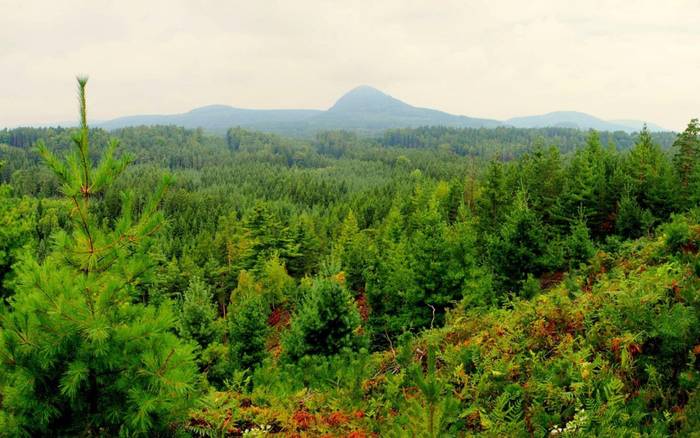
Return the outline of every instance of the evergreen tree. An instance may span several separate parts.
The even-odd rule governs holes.
[[[93,167],[89,153],[85,95],[86,79],[79,79],[80,127],[73,139],[76,146],[65,162],[59,160],[43,145],[39,146],[41,154],[62,183],[62,191],[71,204],[73,229],[55,234],[55,248],[41,264],[29,256],[19,265],[16,292],[0,320],[1,393],[0,430],[11,435],[121,435],[166,433],[174,422],[182,420],[195,390],[196,368],[191,346],[181,341],[173,334],[176,318],[168,303],[158,306],[148,304],[148,290],[153,271],[148,252],[153,239],[148,238],[158,230],[164,219],[157,207],[167,184],[166,179],[135,220],[132,213],[132,197],[124,195],[122,214],[111,227],[100,226],[90,207],[130,162],[130,156],[114,159],[117,141],[111,142],[98,166]]]
[[[256,257],[249,266],[259,270],[265,262],[275,255],[279,257],[287,263],[299,257],[299,244],[295,242],[290,229],[282,223],[278,217],[265,204],[257,203],[245,220],[246,227],[250,232],[252,243],[250,247],[250,253]]]
[[[567,169],[564,190],[559,200],[557,216],[568,224],[575,221],[578,214],[582,215],[584,220],[589,223],[596,223],[598,218],[598,211],[596,203],[598,195],[595,190],[599,187],[599,180],[602,173],[602,147],[596,131],[591,131],[586,145],[583,149],[577,150]]]
[[[497,228],[511,199],[510,194],[507,188],[507,182],[503,164],[499,161],[492,161],[488,166],[480,195],[476,202],[481,230],[492,231]]]
[[[700,199],[700,165],[697,164],[700,159],[700,124],[697,119],[692,119],[683,133],[679,135],[673,145],[676,152],[673,160],[680,184],[681,190],[681,197],[685,207],[689,206]]]
[[[516,184],[518,188],[527,192],[532,209],[542,216],[544,222],[551,222],[554,207],[564,185],[563,167],[559,150],[555,147],[547,148],[537,147],[534,151],[525,155],[518,161],[517,178]]]
[[[36,217],[34,206],[30,199],[18,199],[13,197],[9,186],[0,185],[0,299],[10,294],[13,277],[12,266],[19,261],[24,249],[32,240]]]
[[[264,303],[271,308],[275,308],[285,303],[289,300],[295,298],[295,282],[293,278],[289,276],[283,262],[276,256],[274,256],[264,264],[259,277],[262,288],[262,295],[264,299]]]
[[[438,326],[443,324],[445,309],[452,304],[461,300],[465,291],[465,283],[481,273],[477,269],[475,247],[476,235],[468,226],[460,226],[458,232],[442,220],[434,205],[430,205],[427,209],[415,214],[418,227],[410,239],[407,256],[409,269],[413,272],[414,286],[411,290],[415,293],[406,296],[401,311],[404,315],[406,326],[412,326],[417,328],[428,327],[432,324]]]
[[[589,258],[593,256],[595,252],[595,248],[590,239],[590,234],[588,228],[584,222],[581,220],[572,224],[571,231],[564,241],[564,255],[569,265],[569,269],[576,268],[582,263],[587,262]]]
[[[253,295],[231,304],[228,314],[229,324],[229,358],[234,367],[239,370],[244,370],[256,367],[266,357],[266,342],[270,329],[267,322],[269,312],[266,304],[261,296]]]
[[[676,185],[674,179],[673,170],[670,163],[659,146],[653,140],[645,125],[640,134],[639,138],[630,152],[626,168],[626,175],[629,179],[633,193],[640,208],[648,211],[661,219],[666,219],[675,208],[676,200]]]
[[[517,291],[520,284],[526,279],[528,274],[538,275],[553,267],[551,256],[548,245],[550,242],[547,230],[540,219],[527,203],[526,193],[519,192],[513,205],[498,233],[490,236],[487,244],[489,261],[494,270],[495,277],[505,291]]]
[[[189,285],[183,296],[180,308],[180,318],[179,331],[183,337],[196,341],[202,348],[206,348],[217,336],[217,330],[215,326],[215,322],[217,318],[217,312],[211,288],[198,277],[194,277],[190,281]]]
[[[349,288],[355,291],[364,289],[364,271],[367,265],[367,247],[368,243],[360,231],[356,217],[352,209],[344,219],[340,227],[340,232],[336,242],[334,250],[340,260],[343,271],[346,275],[346,281]]]
[[[407,308],[406,304],[411,297],[419,296],[421,292],[416,290],[415,274],[409,266],[409,252],[407,239],[401,237],[400,232],[394,220],[399,218],[398,214],[397,210],[391,210],[397,213],[387,218],[380,241],[374,246],[370,248],[371,252],[375,253],[373,265],[369,267],[366,273],[367,297],[371,310],[368,323],[375,338],[383,343],[385,336],[393,336],[401,333],[406,330],[418,328],[410,318],[404,318],[403,311],[413,311]],[[419,310],[424,313],[424,308]]]
[[[334,355],[346,350],[357,350],[365,344],[365,338],[359,333],[361,320],[358,310],[349,292],[340,283],[338,278],[332,279],[316,279],[300,307],[293,317],[290,328],[283,338],[284,353],[292,360],[297,360],[308,355]]]
[[[627,238],[636,238],[642,236],[647,229],[643,225],[644,217],[650,214],[639,206],[635,196],[627,191],[619,201],[615,224],[616,233]]]

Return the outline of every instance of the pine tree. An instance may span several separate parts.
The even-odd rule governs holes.
[[[589,258],[593,256],[595,252],[595,247],[591,241],[588,228],[582,220],[580,220],[572,224],[570,235],[564,240],[564,255],[569,265],[569,269],[576,268],[582,263],[587,262]]]
[[[284,352],[291,360],[297,360],[307,355],[334,355],[346,350],[356,350],[365,344],[365,339],[359,332],[361,320],[358,310],[349,292],[340,283],[337,279],[327,279],[323,278],[315,281],[299,310],[293,317],[290,329],[283,339]]]
[[[255,255],[256,259],[251,261],[254,269],[259,270],[267,260],[276,255],[287,263],[292,260],[299,257],[299,244],[295,242],[290,229],[282,223],[278,217],[265,204],[259,203],[252,208],[252,210],[246,219],[245,224],[250,233],[252,244],[250,248],[251,254]]]
[[[11,293],[10,283],[12,283],[14,275],[11,267],[20,260],[25,248],[32,240],[36,217],[34,205],[29,199],[18,199],[12,196],[10,186],[0,185],[0,300]]]
[[[214,301],[213,294],[209,286],[196,276],[190,282],[188,287],[183,296],[180,310],[179,325],[179,331],[183,337],[196,341],[202,348],[206,348],[210,343],[216,339],[217,335],[215,324],[217,317],[217,309]]]
[[[269,308],[260,295],[252,295],[244,298],[230,305],[228,314],[229,324],[229,358],[235,369],[242,370],[254,368],[263,360],[267,353],[266,348],[266,342],[270,329],[267,323],[269,312]]]
[[[673,145],[676,150],[674,158],[674,164],[680,183],[682,200],[686,207],[690,205],[700,197],[700,166],[697,164],[700,159],[700,124],[697,119],[692,119],[689,123],[685,131],[679,135]]]
[[[530,274],[538,275],[550,268],[548,237],[547,230],[535,212],[528,206],[526,193],[519,192],[513,205],[503,224],[497,233],[489,237],[487,244],[489,261],[494,269],[495,276],[505,291],[516,291],[523,280]]]
[[[630,152],[625,172],[631,184],[631,190],[640,208],[646,209],[661,219],[667,219],[676,206],[677,188],[674,179],[673,170],[670,163],[659,146],[655,143],[645,125],[641,132],[639,138]]]
[[[602,150],[597,133],[591,131],[586,147],[577,151],[571,161],[566,171],[565,186],[562,195],[559,199],[555,216],[563,221],[567,225],[577,220],[579,215],[583,215],[583,219],[590,224],[595,223],[598,215],[596,204],[598,181],[601,171],[600,155]]]
[[[544,222],[550,222],[554,207],[564,185],[563,170],[559,149],[555,147],[547,148],[537,147],[532,152],[523,156],[518,163],[518,187],[528,193],[532,209],[542,216]]]
[[[161,306],[148,305],[149,283],[154,272],[148,253],[152,241],[149,237],[158,231],[164,219],[157,207],[167,185],[167,178],[143,208],[139,219],[132,215],[132,196],[124,195],[121,215],[110,228],[98,223],[91,206],[124,170],[130,161],[130,156],[113,157],[118,142],[112,141],[97,167],[93,167],[89,152],[85,91],[87,80],[79,77],[80,127],[73,139],[75,147],[65,162],[58,159],[43,145],[39,146],[40,154],[62,183],[62,190],[72,209],[73,228],[68,232],[56,232],[54,249],[41,264],[29,256],[18,268],[18,289],[0,319],[0,389],[1,393],[0,430],[11,435],[123,435],[164,433],[185,414],[195,389],[196,369],[191,345],[183,343],[173,334],[177,318],[167,302]]]
[[[294,298],[295,284],[294,279],[290,277],[283,262],[275,255],[264,264],[259,277],[262,288],[262,293],[264,300],[266,306],[273,309],[285,303],[290,299]]]
[[[486,170],[486,174],[481,193],[477,201],[478,216],[480,219],[480,225],[482,230],[491,231],[497,228],[503,216],[505,209],[509,203],[511,198],[507,188],[507,182],[503,164],[499,161],[492,161]]]
[[[346,280],[349,288],[355,291],[364,289],[364,272],[367,262],[367,243],[360,232],[355,214],[351,209],[340,226],[340,232],[334,247],[334,253],[339,257],[343,271],[346,273]]]

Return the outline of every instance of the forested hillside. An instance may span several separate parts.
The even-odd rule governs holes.
[[[19,128],[0,132],[0,436],[426,436],[696,436],[700,421],[700,123],[693,119],[682,134],[582,132],[574,129],[460,128],[432,127],[390,130],[371,138],[341,131],[321,132],[309,141],[231,127],[224,138],[173,126],[125,128],[109,132],[87,127],[86,80],[80,80],[80,128]]]

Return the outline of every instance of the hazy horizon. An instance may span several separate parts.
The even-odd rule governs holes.
[[[196,5],[181,1],[137,2],[56,2],[0,0],[0,63],[0,127],[71,121],[75,112],[75,75],[90,75],[90,111],[95,121],[130,115],[182,113],[203,105],[220,104],[259,109],[328,109],[342,93],[366,83],[410,104],[467,116],[498,119],[568,110],[585,112],[606,120],[638,119],[681,131],[691,117],[698,117],[700,58],[695,55],[700,44],[700,3],[688,1],[633,1],[620,6],[611,1],[575,2],[536,1],[523,5],[519,2],[407,2],[403,1],[367,2],[207,2]]]

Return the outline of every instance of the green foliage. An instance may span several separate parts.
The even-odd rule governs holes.
[[[348,287],[352,290],[360,290],[365,288],[365,272],[370,262],[367,251],[369,242],[365,234],[361,233],[358,224],[357,219],[352,209],[342,222],[334,250],[340,260],[343,271],[346,273],[346,279]]]
[[[698,203],[700,192],[700,166],[698,166],[698,159],[700,156],[700,124],[697,119],[692,119],[689,123],[685,131],[678,136],[673,145],[675,152],[673,162],[681,187],[681,195],[682,203],[687,207]]]
[[[490,236],[488,243],[488,251],[490,262],[493,267],[498,281],[505,291],[517,291],[519,284],[530,274],[539,275],[556,265],[551,262],[551,254],[548,244],[547,229],[527,203],[526,195],[521,191],[506,217],[497,234]]]
[[[128,128],[109,133],[125,145],[120,149],[104,130],[51,128],[0,130],[0,181],[11,183],[0,188],[0,268],[7,305],[0,313],[0,435],[175,435],[216,436],[275,433],[306,436],[664,436],[694,432],[698,387],[700,231],[697,121],[692,121],[684,134],[587,133],[569,129],[457,129],[438,127],[391,130],[373,138],[345,132],[324,132],[311,139],[292,139],[233,127],[225,138],[172,126]],[[39,140],[48,169],[30,145]]]
[[[490,277],[485,269],[479,265],[477,250],[477,234],[472,219],[462,208],[452,224],[449,223],[449,210],[441,210],[442,200],[449,195],[449,188],[439,185],[432,191],[417,185],[410,204],[406,208],[411,210],[404,224],[397,209],[392,210],[384,224],[377,254],[373,255],[374,261],[366,270],[367,286],[367,298],[372,310],[369,316],[369,325],[375,336],[375,343],[382,344],[406,330],[415,331],[426,327],[443,325],[446,309],[465,299],[470,305],[484,305],[493,300],[489,295]]]
[[[12,197],[9,187],[0,185],[0,298],[9,295],[10,288],[14,275],[12,269],[13,265],[19,261],[23,252],[33,239],[33,230],[36,220],[36,216],[33,203],[28,199],[17,199]]]
[[[458,402],[449,392],[449,387],[437,376],[435,347],[429,346],[427,354],[427,363],[425,375],[419,365],[414,365],[410,370],[410,382],[414,384],[420,393],[422,400],[417,399],[411,400],[405,411],[407,415],[397,421],[397,425],[391,433],[397,436],[404,436],[409,432],[411,436],[432,438],[436,437],[451,436],[450,427],[457,417],[458,407]]]
[[[269,311],[261,296],[251,296],[231,305],[228,312],[229,322],[229,357],[231,362],[236,369],[243,370],[256,367],[266,356],[266,341],[269,330],[267,323]]]
[[[201,346],[205,348],[213,341],[220,337],[215,322],[218,316],[216,308],[213,301],[213,295],[210,289],[201,279],[194,277],[190,282],[188,288],[184,293],[180,307],[180,318],[179,330],[182,337],[193,340]]]
[[[146,202],[138,219],[133,216],[133,198],[124,195],[122,214],[110,228],[101,226],[89,207],[125,168],[129,158],[116,159],[112,156],[117,143],[112,143],[96,168],[92,166],[89,153],[85,103],[85,79],[78,79],[79,88],[81,127],[74,137],[74,151],[64,163],[40,144],[41,154],[61,182],[62,191],[71,204],[73,229],[56,233],[54,250],[40,263],[28,255],[17,268],[16,290],[0,320],[0,355],[3,359],[0,388],[2,394],[1,429],[10,435],[135,434],[164,433],[175,422],[182,420],[195,390],[196,372],[192,348],[173,333],[176,317],[169,303],[158,306],[148,304],[148,286],[153,269],[147,252],[153,240],[148,237],[158,230],[163,218],[156,208],[166,186],[159,187],[152,198]]]
[[[364,345],[365,339],[361,333],[360,316],[352,297],[345,287],[341,285],[337,279],[316,279],[306,294],[300,307],[294,316],[290,327],[283,340],[284,353],[292,360],[297,360],[308,355],[334,355],[346,350],[357,350]]]
[[[571,233],[566,238],[564,242],[564,255],[569,264],[569,268],[577,268],[581,263],[585,263],[595,254],[595,248],[593,242],[591,241],[588,228],[583,221],[578,221],[571,225]]]
[[[661,229],[665,236],[665,244],[669,251],[674,252],[679,252],[684,247],[688,245],[692,242],[693,234],[691,230],[686,217],[681,215],[673,215],[672,221],[662,226]]]

